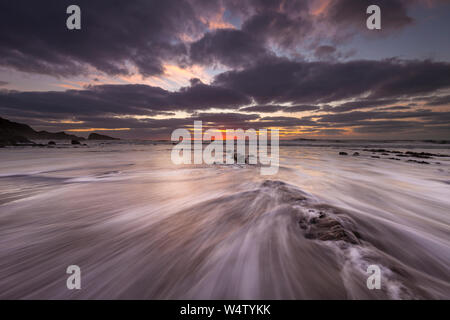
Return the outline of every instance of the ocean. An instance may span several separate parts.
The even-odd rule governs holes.
[[[328,141],[299,141],[282,143],[280,147],[280,165],[277,175],[262,176],[257,165],[175,165],[171,161],[172,144],[164,143],[120,141],[116,142],[88,142],[86,146],[73,146],[60,142],[54,147],[14,147],[0,149],[0,298],[5,299],[450,299],[450,145],[416,141],[377,142],[363,141],[336,142]],[[68,290],[66,268],[75,264],[81,269],[81,290]],[[381,289],[368,289],[368,266],[380,267]]]

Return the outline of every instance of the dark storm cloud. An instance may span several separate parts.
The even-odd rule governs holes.
[[[189,109],[193,110],[198,109],[221,108],[238,108],[239,106],[251,103],[250,98],[237,90],[214,85],[207,85],[202,83],[197,79],[193,79],[190,86],[182,88],[178,92],[171,93],[168,100],[172,106],[173,110],[182,110]]]
[[[255,106],[247,107],[239,109],[239,111],[246,112],[255,112],[268,113],[272,113],[284,110],[286,108],[285,106],[277,105],[259,105]]]
[[[107,85],[87,88],[86,90],[70,90],[63,92],[18,92],[12,91],[0,93],[0,110],[27,111],[31,113],[38,113],[47,114],[48,116],[57,114],[66,115],[95,115],[108,113],[115,114],[131,114],[144,115],[151,109],[162,109],[169,108],[166,101],[169,93],[162,89],[147,86],[137,85],[127,85],[123,86]]]
[[[367,99],[377,99],[396,98],[408,95],[415,95],[433,92],[450,86],[450,64],[445,62],[385,60],[381,61],[353,61],[342,63],[320,62],[296,62],[285,59],[277,58],[265,63],[242,70],[236,70],[223,73],[216,77],[214,84],[243,92],[247,95],[253,97],[257,103],[322,103],[357,97],[364,94],[368,94]]]
[[[333,53],[337,48],[321,44],[324,34],[317,35],[314,31],[317,24],[325,21],[343,28],[366,19],[365,10],[370,1],[362,0],[345,0],[333,1],[319,18],[311,14],[311,0],[238,0],[173,0],[99,1],[80,0],[75,3],[80,6],[82,19],[81,30],[69,31],[65,25],[67,17],[66,8],[74,2],[67,0],[52,0],[34,1],[17,0],[0,2],[0,65],[31,73],[47,74],[64,77],[90,73],[93,67],[109,75],[129,74],[131,65],[143,76],[158,75],[164,73],[164,62],[172,62],[182,66],[193,62],[207,65],[219,62],[230,67],[242,67],[273,54],[272,49],[287,50],[295,55],[299,55],[298,46],[309,42],[302,48],[316,50],[317,55],[321,56]],[[379,4],[383,9],[383,30],[388,30],[408,24],[412,20],[406,15],[407,0],[380,0]],[[238,19],[241,23],[240,30],[229,29],[212,31],[208,29],[208,22],[226,14],[231,19]],[[191,44],[187,42],[186,38],[198,39]]]
[[[206,123],[210,123],[218,125],[218,124],[222,125],[233,126],[235,127],[240,125],[247,124],[248,121],[258,120],[260,116],[256,114],[250,114],[228,113],[196,113],[191,116],[192,121],[196,120],[196,121],[200,120]]]
[[[81,30],[69,31],[66,27],[66,9],[74,1],[62,0],[28,1],[16,0],[14,1],[2,1],[0,5],[0,65],[16,68],[21,71],[62,76],[76,75],[87,72],[86,67],[93,66],[99,70],[112,75],[129,73],[125,63],[128,62],[136,66],[142,75],[162,74],[163,70],[162,60],[180,60],[187,53],[186,46],[178,39],[182,33],[197,34],[204,26],[198,19],[194,8],[185,0],[171,0],[161,1],[153,0],[121,1],[94,1],[80,0],[75,3],[81,7],[82,24]]]
[[[392,124],[397,123],[402,125],[409,124],[416,124],[421,126],[430,125],[448,124],[450,120],[450,112],[434,112],[430,110],[417,110],[419,111],[396,112],[370,111],[363,112],[361,111],[356,111],[348,113],[336,114],[328,114],[320,116],[314,116],[304,118],[306,119],[310,119],[314,118],[317,123],[341,127],[368,126],[378,126],[390,123]]]
[[[0,91],[0,114],[13,114],[18,112],[27,113],[32,117],[40,114],[50,117],[80,116],[87,115],[93,116],[102,114],[117,115],[127,114],[132,115],[143,115],[150,116],[163,114],[167,111],[183,110],[190,111],[204,109],[229,107],[234,108],[250,102],[249,98],[238,92],[225,88],[210,86],[194,81],[192,85],[175,92],[170,92],[160,88],[143,85],[107,85],[91,86],[83,90],[69,90],[62,92],[32,92]]]
[[[263,10],[247,19],[241,29],[253,35],[261,41],[270,44],[274,44],[282,48],[291,48],[303,42],[312,28],[312,24],[311,19],[305,17],[302,13],[302,11],[288,11],[285,8],[283,11],[277,10]]]
[[[201,39],[191,45],[190,50],[190,55],[192,62],[207,65],[222,64],[226,66],[233,67],[247,66],[265,58],[270,55],[261,43],[254,38],[248,33],[239,30],[227,29],[223,29],[208,33]]]
[[[305,118],[287,117],[264,117],[260,119],[260,124],[264,126],[265,127],[285,127],[306,126],[317,126],[318,124],[310,119]]]
[[[308,111],[319,110],[320,108],[321,107],[310,105],[301,105],[291,106],[271,105],[259,105],[255,106],[247,107],[239,109],[239,111],[249,112],[253,112],[272,113],[280,111],[289,113],[292,112],[299,112]]]
[[[445,95],[447,96],[441,96],[433,97],[428,99],[427,106],[437,106],[450,105],[450,95]]]
[[[329,114],[299,118],[293,117],[260,117],[254,114],[195,114],[188,121],[199,119],[220,125],[225,123],[244,127],[284,127],[301,126],[324,127],[355,126],[366,120],[401,119],[418,118],[430,124],[444,124],[449,121],[447,114],[428,110],[397,112],[390,106],[391,110],[354,111],[354,110],[384,106],[401,102],[405,94],[410,101],[412,93],[431,93],[449,86],[450,67],[448,63],[424,61],[358,61],[342,63],[318,62],[294,62],[283,59],[273,59],[270,64],[258,65],[248,69],[226,72],[217,76],[211,85],[202,83],[199,79],[192,79],[190,85],[174,92],[146,85],[106,85],[90,86],[82,90],[68,90],[64,92],[34,92],[0,91],[0,115],[37,119],[74,119],[84,121],[84,127],[92,122],[98,125],[103,121],[102,127],[118,126],[123,127],[127,121],[132,125],[139,127],[165,125],[165,122],[148,119],[144,121],[113,118],[124,115],[145,116],[166,115],[170,112],[180,110],[191,112],[213,108],[224,109],[236,109],[254,102],[264,102],[270,104],[243,108],[239,111],[252,112],[271,112],[334,111]],[[326,106],[318,107],[318,103],[329,102],[346,98],[356,99],[333,108]],[[288,107],[271,104],[279,102],[300,103],[304,102],[313,104],[300,104]],[[357,100],[362,93],[369,97]],[[180,124],[179,120],[174,120],[174,124]],[[173,124],[167,120],[167,125]]]
[[[393,106],[391,107],[377,108],[376,111],[387,111],[404,110],[410,110],[411,108],[411,106]]]
[[[328,108],[327,111],[338,113],[336,112],[345,112],[360,109],[364,109],[383,106],[394,104],[399,102],[403,100],[400,99],[363,99],[361,100],[353,101],[341,104],[338,106],[332,108]]]

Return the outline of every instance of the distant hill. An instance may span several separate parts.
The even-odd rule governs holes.
[[[86,140],[82,137],[80,137],[73,135],[67,134],[64,132],[51,133],[46,131],[36,131],[29,126],[25,124],[18,123],[7,120],[0,117],[0,145],[14,145],[18,143],[33,143],[29,140],[74,140],[79,141]]]
[[[92,133],[88,135],[88,140],[119,140],[121,139],[111,137],[109,136],[98,134],[96,133]]]

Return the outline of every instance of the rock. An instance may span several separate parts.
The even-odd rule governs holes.
[[[239,154],[235,152],[233,156],[233,157],[235,164],[249,164],[249,156],[245,156],[241,154]]]
[[[337,219],[333,218],[322,213],[318,218],[316,217],[311,218],[309,221],[305,218],[300,219],[299,224],[300,228],[305,232],[304,234],[305,238],[313,240],[316,239],[322,241],[342,241],[347,242],[353,244],[360,244],[360,240],[361,236],[357,233],[345,228]]]
[[[32,143],[31,141],[25,142],[20,142],[17,137],[28,139],[57,140],[68,140],[72,139],[81,140],[85,139],[74,135],[70,135],[63,132],[53,133],[48,132],[44,131],[36,131],[29,126],[25,124],[18,123],[7,120],[0,117],[0,140],[6,140],[13,139],[17,143]],[[7,145],[14,145],[11,140]]]
[[[0,139],[0,145],[7,146],[31,146],[35,145],[35,143],[22,136],[13,136],[2,139]]]
[[[429,162],[423,161],[411,160],[407,160],[407,162],[409,162],[421,164],[431,164]]]
[[[381,159],[380,158],[379,156],[371,156],[371,158]]]
[[[95,133],[92,133],[88,136],[88,140],[119,140],[121,139],[111,137],[109,136],[99,134]]]
[[[80,141],[76,140],[71,140],[71,144],[74,145],[80,145],[81,144]]]
[[[359,156],[360,155],[359,152],[355,152],[354,151],[353,156]]]
[[[346,156],[349,154],[346,152],[339,152],[339,155]]]
[[[362,151],[365,151],[377,153],[386,153],[390,152],[389,150],[381,149],[365,149]]]
[[[49,145],[55,145],[57,144],[53,141],[49,141],[48,144]]]

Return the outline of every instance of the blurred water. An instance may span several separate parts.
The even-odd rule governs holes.
[[[9,148],[0,151],[0,298],[43,299],[98,298],[177,299],[184,298],[201,299],[370,299],[374,298],[403,299],[416,298],[435,299],[450,298],[450,158],[429,159],[429,165],[390,160],[385,155],[377,160],[358,146],[280,146],[280,170],[276,176],[264,177],[257,166],[237,165],[173,165],[170,160],[171,145],[112,143],[78,148]],[[333,239],[325,241],[310,237],[299,225],[299,221],[307,221],[313,229],[313,219],[322,214],[359,238],[358,243]],[[65,268],[74,264],[80,266],[82,274],[82,290],[67,290]],[[368,290],[366,269],[369,264],[378,264],[382,271],[382,290]],[[338,151],[361,152],[359,157],[339,156]],[[449,154],[449,149],[438,149],[434,146],[433,153]],[[394,150],[405,151],[399,143]]]

